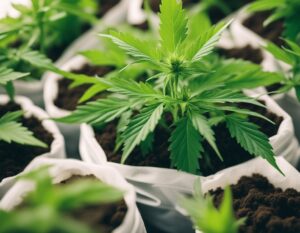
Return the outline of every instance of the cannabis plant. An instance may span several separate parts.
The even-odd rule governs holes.
[[[131,79],[116,77],[97,80],[109,86],[109,91],[113,93],[106,98],[91,102],[79,107],[72,115],[57,120],[70,123],[85,122],[94,125],[101,125],[119,119],[122,126],[118,131],[118,146],[123,145],[122,163],[126,161],[128,157],[137,146],[147,147],[147,151],[151,151],[153,146],[153,133],[159,124],[170,133],[169,146],[171,166],[192,173],[201,173],[198,160],[204,156],[208,156],[204,152],[203,145],[204,139],[209,143],[221,160],[223,159],[217,147],[213,128],[216,124],[225,123],[232,137],[249,153],[256,156],[262,156],[278,169],[274,157],[273,151],[267,136],[259,130],[258,126],[248,121],[248,115],[267,119],[258,113],[239,107],[241,103],[251,104],[261,106],[262,104],[242,92],[242,88],[252,88],[274,82],[281,78],[278,74],[263,72],[259,67],[246,62],[230,60],[222,62],[217,66],[213,66],[206,57],[212,52],[222,33],[230,23],[220,23],[215,26],[208,28],[201,27],[201,22],[196,23],[189,21],[180,1],[172,0],[163,0],[161,6],[160,20],[159,41],[142,40],[131,35],[113,31],[109,34],[101,34],[102,37],[110,39],[121,48],[137,63],[144,63],[154,74],[145,82],[138,82]],[[166,123],[166,115],[170,115],[171,124]],[[154,80],[156,85],[148,83]]]
[[[30,0],[30,6],[25,6],[21,4],[13,4],[13,7],[20,13],[20,17],[16,18],[12,18],[8,17],[0,20],[0,46],[8,46],[18,48],[30,47],[52,57],[57,56],[54,52],[58,49],[57,53],[61,54],[62,50],[77,37],[81,34],[85,24],[94,23],[96,19],[93,13],[97,5],[91,0]]]
[[[281,19],[284,21],[284,32],[283,36],[288,39],[295,41],[300,39],[299,36],[299,16],[298,14],[300,10],[300,2],[297,0],[257,0],[257,1],[251,4],[248,9],[253,12],[260,11],[272,10],[273,13],[269,16],[264,23],[265,27],[266,26],[275,21]]]
[[[300,101],[300,46],[294,42],[293,42],[289,40],[284,40],[286,44],[286,47],[281,48],[274,44],[270,42],[269,41],[265,47],[265,49],[269,52],[275,57],[282,62],[290,66],[290,68],[289,72],[284,72],[285,78],[281,82],[282,87],[280,88],[276,91],[273,93],[284,93],[289,91],[294,88],[295,90],[296,95],[299,101]]]
[[[28,180],[35,183],[35,189],[26,195],[21,206],[11,211],[6,211],[0,210],[0,217],[1,221],[0,228],[0,233],[12,233],[19,232],[42,233],[59,232],[68,233],[93,233],[96,232],[85,223],[77,221],[69,216],[74,210],[79,209],[88,205],[99,204],[113,203],[122,199],[123,193],[115,188],[98,180],[84,179],[72,182],[72,183],[61,185],[53,185],[47,167],[42,167],[38,169],[26,174],[21,177],[22,180]]]
[[[245,220],[244,218],[237,220],[235,218],[233,210],[232,195],[229,187],[225,188],[223,200],[218,209],[215,207],[211,196],[207,195],[204,197],[201,192],[197,185],[195,189],[195,194],[193,198],[185,198],[182,202],[182,206],[187,212],[191,218],[193,222],[196,229],[204,233],[238,233],[238,230]]]

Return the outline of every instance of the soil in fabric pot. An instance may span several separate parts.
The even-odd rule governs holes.
[[[122,224],[127,212],[127,207],[125,202],[122,200],[116,203],[102,204],[96,204],[83,207],[72,211],[68,216],[81,222],[85,223],[92,228],[95,232],[104,233],[110,233]],[[61,183],[64,184],[71,183],[79,179],[96,179],[92,176],[74,176],[69,179]]]
[[[217,51],[218,54],[226,58],[230,58],[241,59],[245,60],[250,61],[256,64],[261,64],[261,63],[263,60],[263,56],[262,51],[258,48],[254,48],[250,45],[246,45],[246,46],[238,48],[232,48],[228,49],[224,48],[218,48]]]
[[[233,207],[235,212],[236,218],[240,218],[247,217],[246,221],[244,225],[239,228],[239,233],[300,233],[300,192],[297,191],[291,188],[284,191],[280,188],[276,188],[271,184],[269,183],[268,179],[255,173],[252,177],[242,177],[237,184],[231,186],[233,197]],[[210,194],[213,195],[213,199],[215,206],[219,207],[221,202],[222,202],[224,190],[219,188],[214,191],[210,191]]]
[[[221,170],[247,161],[254,157],[246,151],[231,137],[225,124],[221,124],[213,129],[216,136],[216,142],[224,160],[223,162],[219,159],[217,155],[207,142],[204,143],[204,150],[206,154],[203,159],[199,160],[202,175],[211,175]],[[170,136],[170,132],[167,132],[165,129],[158,127],[155,132],[154,137],[154,142],[153,151],[144,157],[139,149],[135,149],[131,155],[128,158],[125,163],[129,165],[140,166],[146,166],[166,168],[170,168],[171,164],[168,148],[169,145],[168,140]],[[103,129],[95,129],[97,140],[105,152],[107,156],[108,161],[120,163],[121,159],[121,151],[115,152],[116,128],[116,122],[107,124]],[[263,132],[269,137],[276,135],[281,122],[282,122],[282,118],[270,112],[264,108],[262,108],[255,106],[247,106],[247,109],[260,113],[276,123],[274,125],[264,120],[258,118],[250,117],[250,121],[258,125]]]
[[[20,121],[22,124],[24,126],[34,133],[34,136],[48,145],[48,148],[35,147],[22,145],[15,143],[7,143],[3,141],[0,141],[0,181],[5,178],[16,175],[24,170],[24,169],[35,157],[50,151],[51,144],[54,139],[53,138],[52,134],[47,131],[42,125],[39,119],[32,117],[28,118],[22,117]],[[3,116],[5,113],[19,110],[22,108],[17,104],[11,102],[5,105],[0,106],[0,116]]]
[[[252,15],[246,19],[244,20],[243,25],[259,35],[263,38],[273,42],[279,46],[283,45],[283,41],[280,38],[282,34],[284,29],[284,25],[282,21],[276,21],[272,23],[266,27],[263,24],[266,19],[270,16],[271,12],[267,11],[263,11],[265,12],[257,12]]]
[[[57,97],[55,101],[55,105],[60,108],[63,109],[71,111],[75,110],[78,104],[79,99],[80,99],[87,89],[91,87],[91,85],[87,84],[83,85],[73,88],[69,88],[69,85],[73,82],[70,80],[65,78],[58,80],[58,93]],[[113,67],[98,66],[94,66],[87,64],[86,63],[83,67],[77,70],[72,70],[72,72],[80,74],[85,74],[90,76],[94,76],[96,75],[100,77],[108,73],[114,69]],[[103,94],[104,93],[99,93],[99,94],[92,98],[91,100],[95,100],[101,98]]]

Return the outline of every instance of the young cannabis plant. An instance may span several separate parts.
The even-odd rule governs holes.
[[[24,175],[21,179],[33,181],[36,185],[35,190],[27,194],[20,208],[8,212],[6,211],[0,210],[0,217],[1,221],[0,228],[0,233],[30,232],[31,233],[49,233],[53,232],[74,233],[94,233],[94,230],[92,229],[84,223],[68,217],[72,211],[79,209],[88,205],[98,204],[113,203],[122,199],[123,193],[115,188],[96,180],[86,179],[88,180],[79,180],[70,184],[58,185],[54,185],[46,167],[42,167]]]
[[[93,13],[96,7],[95,3],[91,0],[30,0],[30,6],[26,6],[21,4],[13,4],[13,8],[20,13],[20,17],[16,18],[12,18],[8,17],[0,20],[0,36],[1,40],[0,45],[12,45],[21,48],[28,47],[39,51],[48,55],[56,49],[58,50],[67,45],[80,35],[84,23],[93,23],[97,21]]]
[[[253,88],[281,79],[277,74],[262,72],[258,66],[240,61],[236,62],[232,60],[223,62],[213,69],[205,58],[212,52],[222,33],[229,24],[220,23],[214,27],[206,28],[201,27],[200,21],[197,28],[195,22],[189,21],[180,1],[174,0],[163,0],[160,9],[160,40],[155,42],[140,39],[128,34],[115,32],[100,35],[110,39],[127,53],[137,63],[147,64],[147,69],[154,73],[147,81],[155,80],[156,84],[151,86],[148,82],[137,82],[133,80],[116,77],[99,81],[108,85],[112,95],[106,98],[80,106],[72,115],[59,119],[59,121],[71,123],[85,122],[94,125],[100,125],[120,118],[120,122],[126,122],[120,133],[118,144],[123,144],[122,162],[124,163],[135,147],[142,145],[152,149],[153,132],[159,124],[171,132],[169,149],[172,166],[191,173],[199,173],[200,169],[198,160],[204,155],[203,143],[204,139],[209,143],[219,157],[223,159],[217,147],[214,132],[212,127],[225,122],[232,137],[236,139],[239,144],[252,155],[261,156],[269,161],[272,165],[277,168],[272,148],[266,135],[259,131],[258,126],[248,121],[247,116],[253,116],[264,118],[264,116],[246,109],[241,109],[237,104],[244,103],[262,106],[258,101],[241,93],[243,88]],[[165,117],[167,113],[172,115],[172,123],[170,127],[166,126]]]
[[[281,48],[274,44],[270,42],[269,41],[265,47],[266,50],[271,53],[274,57],[283,62],[291,66],[290,71],[285,73],[286,78],[281,81],[282,87],[277,91],[274,92],[277,93],[283,93],[287,92],[293,88],[295,89],[295,92],[298,99],[300,102],[300,46],[296,44],[296,43],[289,40],[284,40],[287,46],[288,47],[283,47]]]
[[[29,145],[43,147],[47,147],[47,145],[33,136],[33,133],[23,126],[18,122],[23,113],[22,111],[17,111],[15,112],[9,112],[4,115],[0,118],[0,140],[4,141],[8,143],[15,142],[19,144]]]
[[[192,219],[193,222],[196,229],[204,233],[238,233],[238,230],[245,220],[246,219],[242,219],[236,220],[233,212],[232,201],[232,196],[231,191],[229,187],[227,187],[224,192],[224,198],[218,210],[214,205],[212,199],[209,195],[204,197],[199,189],[195,191],[195,196],[192,198],[187,198],[182,201],[182,206],[187,212]]]
[[[295,41],[300,39],[299,36],[299,18],[298,14],[300,10],[300,2],[297,0],[257,0],[257,1],[251,4],[248,9],[253,12],[260,11],[273,10],[273,12],[269,17],[264,23],[264,25],[268,25],[273,22],[280,19],[283,19],[284,23],[284,32],[283,36],[288,39],[291,40]]]

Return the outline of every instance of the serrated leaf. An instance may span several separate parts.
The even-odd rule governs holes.
[[[214,133],[207,119],[202,115],[196,113],[192,113],[191,116],[192,121],[193,125],[199,132],[207,141],[214,150],[221,160],[223,160],[223,159],[217,147],[215,138]]]
[[[271,145],[267,136],[259,130],[258,126],[244,119],[234,115],[229,115],[226,117],[226,121],[227,127],[232,137],[235,138],[240,145],[253,156],[260,156],[265,159],[275,168],[282,173],[282,172],[278,166],[274,157],[275,156]]]
[[[102,92],[107,89],[107,86],[99,84],[96,84],[87,89],[80,99],[79,98],[79,103],[81,103],[85,102],[89,100],[96,95]]]
[[[178,47],[185,39],[187,35],[187,27],[188,21],[185,12],[182,8],[182,1],[172,0],[163,0],[160,6],[160,29],[159,31],[160,33],[162,49],[163,51],[171,54],[175,52]]]
[[[133,80],[127,79],[113,78],[109,80],[107,80],[107,83],[110,87],[110,91],[128,96],[132,98],[141,99],[141,98],[160,99],[164,98],[163,94],[158,90],[154,89],[154,87],[149,84],[141,82],[137,82]]]
[[[22,112],[18,111],[16,112],[9,112],[4,115],[0,118],[0,140],[2,140],[8,143],[15,142],[19,144],[26,145],[36,146],[45,148],[48,147],[45,143],[34,137],[32,132],[30,131],[20,123],[16,121],[22,114]]]
[[[60,118],[56,118],[55,121],[66,123],[86,123],[94,125],[109,122],[119,117],[122,113],[126,112],[129,108],[133,106],[133,103],[125,99],[111,97],[104,99],[100,99],[96,101],[90,102],[84,105],[78,106],[76,110],[68,116]]]
[[[25,77],[29,75],[29,73],[26,73],[16,72],[11,69],[8,69],[4,67],[0,67],[0,85],[5,85],[9,82],[12,81]]]
[[[172,165],[180,170],[195,174],[196,174],[199,169],[199,159],[201,156],[202,151],[203,153],[203,148],[201,144],[201,137],[199,132],[194,127],[192,122],[189,118],[185,117],[180,120],[176,125],[176,127],[172,134],[170,138],[170,144],[169,150],[171,153],[171,157]]]
[[[130,154],[136,146],[146,139],[149,134],[149,133],[153,132],[161,117],[164,109],[164,105],[162,104],[153,104],[142,109],[140,113],[135,117],[131,120],[128,126],[125,130],[122,136],[124,139],[124,144],[122,158],[122,163],[124,163]]]
[[[129,55],[133,57],[138,61],[146,61],[156,65],[157,61],[157,55],[155,52],[155,47],[152,47],[150,43],[146,41],[142,41],[136,38],[129,34],[120,33],[116,32],[111,32],[111,34],[110,35],[106,34],[100,34],[101,37],[108,38],[110,39],[117,45],[122,49]]]
[[[280,48],[278,46],[271,42],[268,42],[266,46],[265,45],[265,49],[269,52],[276,58],[284,62],[293,66],[295,63],[294,56],[292,55]]]
[[[93,50],[87,50],[89,51],[84,51],[80,53],[82,55],[88,59],[91,63],[95,65],[108,66],[116,66],[120,67],[125,65],[126,63],[126,57],[124,53],[116,52],[111,50],[107,51]]]
[[[220,23],[214,27],[211,28],[206,32],[200,36],[197,49],[194,54],[192,58],[192,62],[196,62],[201,61],[202,58],[207,55],[211,53],[218,42],[220,38],[223,31],[230,25],[232,21],[230,21],[224,25],[224,23]]]

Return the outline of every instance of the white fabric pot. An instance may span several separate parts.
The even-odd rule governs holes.
[[[58,84],[59,80],[63,79],[63,77],[58,75],[54,73],[46,73],[43,79],[44,85],[44,98],[45,108],[50,117],[56,118],[64,117],[72,113],[70,111],[59,108],[54,103],[58,95],[59,90],[59,86]],[[79,136],[80,132],[79,125],[75,125],[60,123],[58,123],[58,126],[65,138],[66,142],[66,147],[68,155],[74,157],[78,154]],[[67,71],[69,71],[82,67],[87,61],[83,56],[77,55],[71,59],[60,68]]]
[[[43,107],[43,85],[42,81],[38,80],[30,81],[17,80],[14,82],[14,86],[16,95],[26,96],[27,97],[31,100],[32,100],[34,104],[40,107]],[[6,94],[6,93],[5,89],[1,87],[0,90],[0,94]]]
[[[100,166],[82,162],[75,160],[59,160],[55,159],[37,158],[25,170],[25,172],[31,171],[43,165],[51,165],[50,172],[53,178],[53,183],[59,183],[75,175],[82,175],[80,176],[92,175],[103,182],[125,191],[124,200],[128,209],[124,219],[121,225],[112,232],[115,233],[146,233],[143,221],[137,208],[136,203],[136,197],[134,189],[131,185],[126,182],[116,170],[108,166],[102,165]],[[34,183],[29,181],[19,181],[9,190],[0,203],[0,208],[7,210],[11,210],[19,204],[21,203],[25,194],[34,189]]]
[[[29,99],[25,97],[17,96],[15,99],[16,103],[20,104],[20,105],[25,113],[23,114],[27,117],[34,116],[43,122],[41,123],[45,129],[53,135],[53,141],[50,147],[50,152],[40,155],[39,157],[58,158],[65,158],[65,146],[64,139],[55,123],[51,120],[47,119],[50,117],[42,109],[34,105]],[[0,183],[0,199],[4,194],[15,181],[16,180],[16,176],[12,177],[8,177],[4,179]],[[4,95],[0,95],[0,104],[3,105],[9,102],[9,98]]]
[[[277,157],[277,163],[285,175],[285,176],[282,175],[276,170],[272,167],[264,160],[260,158],[257,158],[239,165],[229,168],[223,170],[213,175],[206,177],[201,177],[202,187],[203,194],[210,190],[215,189],[219,187],[224,188],[229,185],[237,183],[239,179],[243,176],[251,176],[254,174],[259,174],[267,178],[268,178],[269,182],[275,186],[284,190],[288,188],[293,188],[300,192],[300,182],[299,184],[300,177],[300,173],[292,166],[282,157]],[[201,233],[200,231],[196,231],[196,233]]]
[[[172,169],[167,169],[151,167],[137,167],[108,162],[109,164],[117,169],[129,182],[135,186],[138,196],[137,200],[141,209],[144,220],[148,224],[166,232],[174,233],[178,232],[193,232],[191,224],[189,220],[181,215],[176,209],[177,197],[183,193],[191,194],[193,190],[193,185],[198,176],[189,174]],[[280,126],[277,134],[270,138],[271,143],[277,156],[283,156],[295,166],[298,162],[300,154],[298,142],[294,135],[294,129],[290,116],[285,112],[268,96],[261,96],[260,99],[265,101],[267,108],[279,116],[283,116],[283,120]],[[82,160],[98,164],[105,164],[107,159],[103,150],[97,141],[93,129],[87,124],[81,124],[80,147],[80,152]]]

